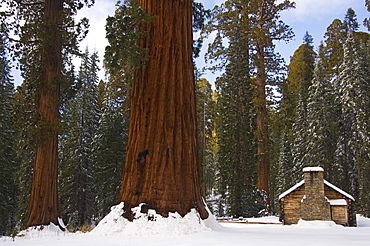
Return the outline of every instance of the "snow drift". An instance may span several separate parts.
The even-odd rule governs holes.
[[[67,230],[63,231],[60,228],[60,227],[52,223],[49,224],[51,225],[41,226],[33,226],[21,231],[17,234],[18,237],[22,237],[26,239],[31,238],[52,237],[64,236],[65,235],[69,233]]]
[[[122,216],[124,212],[123,208],[124,206],[124,202],[112,207],[110,213],[102,220],[98,224],[91,233],[97,235],[124,235],[131,236],[154,235],[181,235],[209,231],[218,225],[214,217],[211,213],[208,219],[202,220],[196,210],[192,209],[188,214],[183,217],[177,213],[169,213],[169,217],[162,217],[161,215],[157,214],[155,210],[149,209],[148,213],[140,213],[142,204],[132,209],[133,214],[135,215],[135,219],[131,222]]]

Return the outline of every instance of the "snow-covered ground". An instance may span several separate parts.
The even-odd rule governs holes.
[[[213,222],[208,224],[211,228],[198,227],[198,233],[191,232],[185,227],[178,227],[174,226],[175,215],[172,222],[158,220],[149,224],[158,228],[154,230],[150,230],[149,234],[129,232],[130,235],[119,233],[111,233],[108,235],[102,235],[96,231],[88,233],[66,233],[62,232],[56,227],[50,226],[40,231],[37,230],[28,232],[22,237],[17,237],[14,239],[7,237],[0,238],[0,245],[13,246],[24,245],[31,246],[98,246],[133,245],[158,245],[162,246],[173,245],[189,246],[194,245],[210,245],[214,246],[225,245],[247,245],[302,246],[306,245],[345,246],[352,245],[357,246],[366,245],[370,245],[370,220],[358,215],[358,227],[342,227],[329,222],[304,222],[297,225],[287,226],[272,224],[223,223],[217,224]],[[277,217],[265,217],[260,220],[256,219],[249,219],[250,222],[277,222]],[[148,230],[147,225],[140,224],[135,230]],[[106,232],[107,227],[99,232]],[[188,219],[194,220],[191,214]],[[163,226],[164,222],[171,226]],[[180,228],[184,231],[177,231]],[[190,228],[195,227],[192,224]]]

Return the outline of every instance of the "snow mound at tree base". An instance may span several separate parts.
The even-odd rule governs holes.
[[[60,227],[52,223],[49,225],[33,226],[21,231],[17,234],[17,237],[22,237],[27,239],[30,238],[53,237],[58,236],[63,236],[69,233],[67,230],[64,231],[60,229]]]
[[[148,213],[140,213],[142,204],[132,210],[135,215],[135,219],[131,222],[122,216],[124,204],[122,203],[112,207],[110,213],[102,220],[98,224],[91,233],[97,235],[123,235],[132,236],[155,235],[182,235],[195,233],[212,230],[208,227],[213,224],[213,217],[206,220],[202,220],[196,210],[194,209],[183,217],[177,213],[170,213],[168,217],[163,217],[155,212],[153,209],[149,209]]]

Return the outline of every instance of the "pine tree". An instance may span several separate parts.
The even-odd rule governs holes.
[[[16,174],[16,180],[18,188],[17,203],[17,227],[23,227],[27,219],[30,191],[32,179],[32,166],[34,158],[34,142],[33,131],[35,124],[35,115],[34,88],[30,87],[26,79],[20,87],[19,85],[16,92],[14,95],[15,100],[14,105],[14,125],[16,129],[16,146],[17,160],[19,161]]]
[[[7,54],[5,49],[6,43],[5,44],[6,34],[1,26],[0,33],[0,235],[3,235],[11,230],[15,225],[16,201],[16,184],[14,179],[16,168],[15,135],[15,131],[13,121],[13,99],[14,87],[10,73],[9,61],[7,59]]]
[[[370,30],[370,23],[369,18],[365,18],[363,22],[364,26],[367,27],[368,30]],[[370,0],[365,0],[365,5],[367,9],[368,12],[370,12]]]
[[[343,56],[343,45],[345,41],[347,36],[347,32],[350,30],[354,31],[358,29],[358,25],[355,12],[350,8],[346,13],[343,23],[340,19],[335,19],[328,27],[324,37],[325,38],[324,43],[320,48],[319,55],[323,61],[323,65],[327,68],[327,72],[329,76],[334,77],[338,76],[340,70],[339,68],[342,62]]]
[[[359,87],[360,95],[361,99],[359,100],[361,105],[357,119],[358,123],[356,126],[357,128],[359,139],[356,145],[359,150],[357,151],[358,155],[357,160],[359,164],[359,206],[359,212],[365,216],[370,217],[370,196],[368,191],[370,188],[370,162],[369,158],[370,148],[370,127],[369,123],[370,115],[370,97],[369,92],[370,88],[369,75],[369,67],[367,62],[370,57],[370,50],[369,43],[360,42],[360,50],[358,56],[360,66],[363,70],[360,74],[364,75],[362,82]]]
[[[279,172],[281,171],[279,162],[283,142],[282,143],[283,134],[290,135],[289,140],[292,141],[292,137],[291,129],[286,125],[287,121],[284,115],[285,113],[283,111],[282,102],[285,97],[283,96],[280,102],[280,107],[273,107],[269,108],[269,120],[270,152],[270,180],[269,184],[270,188],[271,206],[271,213],[277,213],[279,208],[278,200],[277,198],[280,194],[279,186],[282,181]],[[286,82],[281,87],[282,95],[286,88]],[[290,145],[293,146],[292,142]],[[282,177],[287,178],[289,177]]]
[[[368,187],[368,181],[358,178],[366,178],[369,159],[368,161],[369,150],[368,146],[369,134],[368,122],[369,116],[369,67],[367,61],[368,55],[355,37],[354,33],[350,31],[344,46],[344,59],[340,68],[341,71],[336,81],[335,85],[338,92],[338,100],[341,106],[341,114],[339,122],[340,126],[340,135],[336,153],[336,160],[339,165],[343,166],[344,172],[348,174],[343,180],[343,187],[352,193],[356,197],[361,197],[359,207],[364,209],[364,211],[368,211],[368,207],[365,193],[363,188]],[[363,197],[358,194],[360,190]],[[362,187],[359,188],[359,181]]]
[[[356,32],[359,28],[359,23],[357,21],[356,15],[354,10],[351,8],[349,8],[345,16],[343,23],[344,24],[346,28],[345,29],[347,33],[350,31]]]
[[[218,204],[225,203],[215,211],[220,216],[226,215],[239,217],[240,216],[257,215],[258,211],[255,201],[257,200],[256,187],[256,171],[255,167],[256,159],[256,141],[254,133],[256,128],[254,107],[252,99],[254,91],[250,77],[249,60],[248,38],[245,34],[248,26],[245,17],[245,6],[243,1],[227,1],[221,7],[216,6],[212,13],[212,22],[208,24],[206,32],[217,31],[216,38],[209,48],[207,58],[213,61],[220,61],[221,64],[216,63],[214,68],[225,66],[225,73],[216,82],[216,86],[218,91],[216,131],[218,147],[217,160],[218,166],[217,195],[219,195]],[[223,47],[223,38],[229,42],[228,47]]]
[[[219,149],[218,153],[219,177],[219,192],[221,196],[226,202],[226,209],[227,215],[236,217],[243,216],[256,216],[260,209],[255,203],[257,199],[256,186],[256,171],[255,167],[256,159],[256,141],[254,133],[255,129],[255,116],[253,104],[251,97],[253,94],[253,88],[248,77],[244,79],[240,79],[244,71],[239,68],[244,67],[242,61],[247,61],[247,59],[241,59],[239,54],[239,63],[230,62],[226,71],[225,75],[217,80],[218,91],[219,95],[217,105],[218,118],[217,121],[217,134]],[[230,45],[229,49],[233,48]]]
[[[116,203],[122,179],[122,175],[123,165],[126,153],[128,126],[128,110],[125,105],[125,101],[118,100],[116,92],[108,88],[111,84],[100,81],[99,85],[101,100],[100,104],[101,112],[101,116],[94,141],[94,185],[96,188],[94,189],[96,212],[95,217],[99,220],[109,212],[111,207]]]
[[[290,141],[290,145],[284,142],[285,146],[281,146],[281,141],[276,144],[280,149],[280,154],[288,155],[283,149],[289,146],[291,150],[292,159],[282,156],[278,158],[281,160],[291,160],[292,164],[285,164],[291,168],[288,180],[297,183],[301,178],[302,159],[306,151],[305,140],[307,133],[307,109],[308,89],[311,84],[313,73],[316,54],[314,51],[312,36],[307,32],[303,38],[303,42],[294,53],[290,60],[290,63],[288,67],[288,76],[285,83],[282,86],[282,97],[279,110],[278,117],[272,124],[275,125],[280,125],[280,135],[274,138],[283,139],[285,137],[286,141]],[[278,180],[283,178],[280,173]],[[284,174],[286,172],[282,170]]]
[[[285,91],[283,91],[283,96],[281,104],[281,109],[284,113],[284,117],[287,121],[286,125],[294,121],[294,117],[297,107],[299,99],[299,92],[301,87],[305,87],[301,89],[307,92],[310,85],[313,75],[314,65],[316,54],[314,50],[312,38],[307,32],[303,38],[304,42],[294,53],[290,60],[290,63],[288,67],[288,76],[286,80],[287,83]]]
[[[214,116],[214,110],[215,102],[213,99],[213,92],[210,83],[206,79],[202,78],[197,81],[196,88],[197,101],[198,135],[199,154],[200,166],[200,170],[202,193],[204,197],[211,193],[214,186],[213,184],[215,179],[215,165],[214,167],[215,159],[215,153],[213,152],[212,145],[213,132],[215,129]]]
[[[304,86],[299,87],[299,99],[294,120],[293,129],[293,137],[294,135],[292,154],[293,152],[293,174],[292,178],[296,183],[302,179],[302,169],[304,166],[304,160],[303,162],[304,157],[307,152],[306,143],[307,145],[308,129],[308,89]]]
[[[292,178],[294,169],[293,166],[293,157],[291,148],[291,144],[292,140],[289,139],[289,135],[285,130],[282,134],[281,142],[280,146],[281,146],[280,150],[278,168],[278,173],[277,188],[276,186],[279,195],[280,194],[285,191],[289,189],[291,187],[296,183],[294,179]],[[277,199],[277,196],[273,198]]]
[[[340,167],[334,165],[334,156],[338,134],[338,114],[339,112],[332,83],[329,80],[321,60],[316,63],[313,80],[308,92],[307,119],[308,123],[306,144],[305,144],[307,151],[303,157],[303,166],[312,166],[319,165],[325,169],[325,177],[328,181],[333,182],[343,176],[343,174]]]
[[[95,190],[93,184],[93,172],[94,168],[93,149],[94,141],[99,118],[98,93],[97,85],[98,81],[98,62],[97,53],[90,54],[86,48],[82,61],[78,77],[80,88],[74,98],[66,104],[63,114],[63,119],[65,126],[65,130],[61,138],[60,165],[60,178],[61,212],[71,228],[75,228],[90,223],[91,218],[94,213],[93,200]]]

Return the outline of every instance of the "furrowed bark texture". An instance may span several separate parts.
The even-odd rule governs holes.
[[[60,16],[63,6],[63,0],[46,0],[44,4],[45,32],[43,36],[42,64],[43,68],[37,93],[37,109],[40,119],[38,124],[37,143],[35,154],[31,193],[30,199],[28,219],[26,223],[26,227],[41,225],[47,225],[51,222],[58,225],[59,209],[57,182],[58,166],[57,161],[58,135],[57,131],[59,119],[59,101],[60,93],[59,76],[61,73],[61,51],[62,47],[61,40],[61,35],[57,28]]]
[[[168,216],[168,212],[177,212],[183,216],[193,208],[197,209],[203,219],[208,217],[208,213],[205,208],[200,191],[198,152],[197,143],[195,89],[193,64],[192,59],[192,0],[139,0],[140,5],[148,12],[155,16],[154,20],[141,26],[142,30],[148,31],[148,37],[141,40],[140,46],[148,49],[150,58],[143,68],[137,69],[134,80],[127,154],[119,200],[125,203],[125,217],[131,220],[134,218],[130,209],[142,203],[146,204],[142,210],[153,209],[163,216]]]

